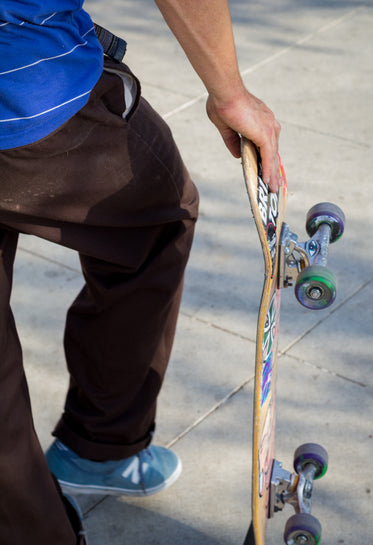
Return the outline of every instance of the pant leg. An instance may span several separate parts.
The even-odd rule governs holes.
[[[12,313],[9,304],[12,281],[13,263],[17,245],[18,234],[1,229],[0,234],[0,372],[0,435],[1,439],[0,460],[0,543],[6,545],[41,545],[77,545],[77,538],[70,523],[54,481],[49,471],[40,445],[34,430],[29,397],[22,361],[22,354]]]
[[[65,336],[65,349],[71,380],[64,413],[55,431],[56,435],[82,456],[99,460],[124,458],[137,452],[149,444],[155,424],[156,402],[170,356],[181,297],[184,271],[192,242],[198,202],[197,193],[184,167],[168,129],[144,101],[140,101],[139,107],[129,123],[127,135],[131,174],[115,182],[121,188],[90,210],[86,221],[99,221],[105,224],[94,239],[96,246],[88,255],[80,254],[86,285],[70,309],[67,318]]]
[[[87,106],[55,134],[39,143],[3,154],[3,184],[0,201],[0,220],[15,229],[54,241],[80,252],[86,284],[68,313],[65,338],[66,354],[71,380],[64,413],[54,433],[79,454],[94,459],[116,459],[131,455],[148,444],[154,427],[156,400],[171,350],[182,289],[183,275],[190,249],[197,212],[198,194],[183,164],[168,127],[142,98],[128,120],[121,119],[123,84],[114,74],[105,74],[96,87]]]
[[[130,273],[118,264],[115,268],[105,262],[85,256],[81,258],[87,284],[68,312],[65,335],[65,349],[71,380],[64,414],[54,433],[82,456],[95,459],[120,459],[136,453],[149,443],[155,422],[156,402],[170,356],[182,291],[184,267],[189,250],[193,230],[182,223],[159,230],[159,249],[149,247],[149,255],[138,270]]]

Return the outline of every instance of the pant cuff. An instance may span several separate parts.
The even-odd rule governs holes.
[[[152,440],[153,430],[149,430],[149,435],[140,441],[129,445],[122,445],[98,443],[86,439],[79,436],[66,426],[65,423],[60,421],[52,435],[57,438],[82,458],[98,461],[121,460],[133,456],[148,446]]]

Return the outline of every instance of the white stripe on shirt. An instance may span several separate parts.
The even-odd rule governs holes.
[[[0,72],[0,76],[8,74],[30,68],[39,64],[46,61],[53,60],[58,59],[56,58],[61,58],[70,54],[79,47],[83,47],[87,45],[87,41],[83,42],[85,43],[79,44],[78,44],[72,48],[72,49],[67,52],[52,57],[40,59],[37,61],[33,63],[20,67],[9,70],[8,71]],[[90,32],[95,29],[94,28],[93,26],[90,30],[85,33],[82,37],[84,37]]]
[[[90,94],[91,90],[88,91],[77,96],[72,99],[69,100],[54,107],[39,113],[29,116],[14,118],[4,119],[0,119],[0,123],[7,122],[25,120],[29,119],[33,119],[48,113],[75,101],[89,94]]]

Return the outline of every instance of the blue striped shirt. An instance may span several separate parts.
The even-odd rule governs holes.
[[[41,139],[58,128],[87,103],[90,93],[102,73],[103,53],[89,16],[82,8],[83,0],[30,0],[26,2],[18,0],[0,0],[0,149],[8,149],[25,145]]]

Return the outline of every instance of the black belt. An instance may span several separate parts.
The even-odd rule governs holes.
[[[117,62],[121,62],[126,52],[127,45],[126,41],[116,36],[109,31],[95,23],[94,24],[95,31],[100,42],[103,48],[105,54],[110,57]]]

